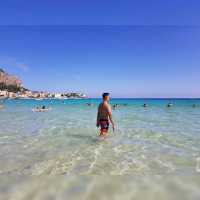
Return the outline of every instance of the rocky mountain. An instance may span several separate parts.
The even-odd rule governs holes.
[[[22,86],[22,81],[17,77],[9,74],[2,69],[0,67],[0,90],[6,90],[10,92],[14,92],[21,91],[23,87]]]

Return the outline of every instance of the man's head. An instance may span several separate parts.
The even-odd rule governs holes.
[[[109,95],[111,94],[107,93],[103,93],[102,96],[104,101],[109,101],[110,99]]]

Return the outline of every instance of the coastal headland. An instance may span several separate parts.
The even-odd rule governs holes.
[[[49,98],[68,99],[74,99],[87,98],[87,97],[84,93],[74,92],[67,92],[57,93],[53,93],[42,91],[33,91],[24,87],[21,78],[20,80],[17,76],[11,75],[4,70],[0,68],[0,99],[8,98],[17,99],[21,99],[19,98],[26,99],[44,99]]]

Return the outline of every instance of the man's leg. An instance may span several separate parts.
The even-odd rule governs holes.
[[[100,136],[107,136],[108,132],[108,130],[106,129],[101,129],[100,134]]]

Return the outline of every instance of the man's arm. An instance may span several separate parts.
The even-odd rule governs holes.
[[[113,129],[114,132],[115,129],[115,124],[112,117],[112,111],[111,106],[108,105],[108,113],[109,119],[112,125]]]

